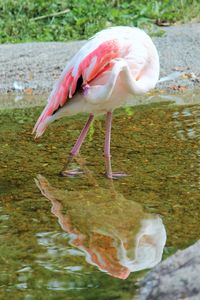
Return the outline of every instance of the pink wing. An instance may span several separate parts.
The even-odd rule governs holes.
[[[56,86],[52,92],[48,100],[48,103],[39,118],[33,130],[33,133],[36,132],[36,137],[42,135],[46,127],[42,126],[47,122],[45,122],[57,109],[65,104],[69,98],[72,98],[76,91],[78,80],[81,76],[83,80],[83,84],[89,83],[100,74],[109,68],[111,60],[120,56],[120,49],[118,41],[114,39],[115,40],[111,40],[105,41],[100,44],[93,50],[85,55],[82,52],[83,47],[77,55],[72,58],[71,62],[69,62],[68,67],[64,71],[61,77]]]

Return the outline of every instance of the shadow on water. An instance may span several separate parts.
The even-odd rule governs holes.
[[[137,278],[143,276],[144,271],[131,273],[137,260],[142,266],[141,257],[137,257],[137,247],[143,251],[146,265],[150,260],[145,251],[149,248],[155,259],[156,238],[140,235],[146,221],[158,222],[162,228],[161,217],[167,232],[167,241],[164,251],[164,258],[177,249],[186,247],[200,238],[199,218],[200,214],[200,107],[196,100],[199,96],[198,92],[191,104],[178,106],[167,103],[156,104],[116,110],[113,126],[111,150],[114,171],[122,170],[131,175],[113,183],[115,187],[109,186],[109,182],[104,176],[104,162],[102,154],[104,135],[104,121],[102,117],[96,120],[82,149],[81,153],[92,176],[96,178],[96,182],[89,180],[85,174],[77,178],[63,178],[58,176],[68,153],[80,131],[85,119],[84,115],[60,120],[52,125],[42,139],[35,141],[30,132],[42,108],[30,107],[22,109],[8,109],[0,111],[1,166],[0,171],[1,180],[0,185],[0,262],[1,266],[0,279],[0,299],[31,299],[102,299],[132,299],[137,283]],[[38,184],[43,193],[49,200],[45,200],[33,181],[40,172],[43,176],[38,178]],[[55,216],[49,211],[53,204],[53,211],[61,224],[56,223]],[[109,268],[107,261],[112,257],[112,263]],[[116,278],[125,276],[126,280]],[[112,274],[117,277],[110,276],[105,272]],[[155,214],[161,216],[154,219]],[[179,100],[183,96],[177,95]]]

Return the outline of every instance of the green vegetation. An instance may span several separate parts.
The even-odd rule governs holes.
[[[168,0],[160,1],[133,0],[129,1],[117,0],[108,1],[104,0],[98,0],[94,1],[86,0],[68,0],[64,1],[60,0],[38,0],[34,1],[30,0],[0,0],[0,43],[11,42],[42,41],[64,41],[76,39],[83,39],[87,38],[103,28],[114,25],[147,26],[152,26],[152,24],[161,24],[165,23],[169,24],[177,22],[185,22],[193,19],[200,20],[200,6],[198,0],[176,0],[172,1]]]

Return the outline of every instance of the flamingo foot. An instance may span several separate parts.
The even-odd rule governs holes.
[[[129,175],[123,172],[113,172],[109,174],[106,174],[106,176],[110,179],[119,179],[120,177],[124,177],[129,176]]]
[[[80,168],[74,168],[76,169],[69,170],[65,170],[61,171],[60,175],[64,177],[74,177],[80,175],[84,173]]]

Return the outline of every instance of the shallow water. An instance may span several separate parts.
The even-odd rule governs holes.
[[[64,119],[54,123],[40,140],[35,141],[30,132],[42,108],[36,107],[4,110],[0,112],[1,165],[0,214],[0,258],[1,262],[0,283],[0,299],[124,299],[131,299],[137,286],[137,280],[144,275],[146,271],[131,272],[125,280],[113,276],[112,272],[119,268],[116,251],[110,244],[119,244],[118,240],[123,240],[124,247],[132,254],[129,241],[139,229],[141,216],[160,216],[167,232],[167,239],[164,251],[164,257],[193,243],[200,238],[199,218],[200,214],[200,106],[196,97],[192,104],[179,106],[165,103],[116,110],[113,125],[111,149],[113,170],[127,172],[130,176],[112,183],[104,177],[103,145],[104,133],[104,118],[98,118],[91,129],[89,135],[82,148],[79,164],[85,164],[86,174],[76,178],[63,178],[58,175],[72,146],[82,127],[86,117],[80,116]],[[87,257],[87,251],[80,247],[80,243],[75,245],[72,238],[74,228],[86,237],[84,247],[91,250],[91,241],[103,258],[109,260],[109,254],[114,259],[112,271],[102,267]],[[46,191],[42,195],[34,180],[41,173],[48,182]],[[107,235],[99,245],[97,235]],[[118,205],[111,203],[113,192]],[[70,216],[70,228],[67,232],[66,225]],[[59,206],[51,211],[53,201]],[[111,232],[116,236],[111,243]],[[101,208],[93,203],[105,204]],[[123,226],[118,227],[118,219]],[[178,95],[179,102],[183,96]]]

